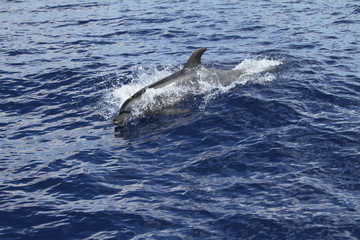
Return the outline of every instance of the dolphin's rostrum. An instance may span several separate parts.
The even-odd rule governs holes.
[[[151,89],[167,88],[171,86],[189,88],[195,90],[199,89],[200,81],[214,82],[215,81],[222,85],[226,85],[243,77],[251,75],[243,70],[222,70],[204,67],[201,63],[201,56],[208,48],[200,48],[195,50],[181,70],[136,92],[133,96],[126,100],[121,107],[118,115],[114,118],[113,123],[116,124],[121,124],[131,116],[133,111],[139,104],[145,92]],[[158,112],[172,115],[187,112],[187,110],[172,107],[177,103],[180,102],[181,98],[174,102],[169,96],[168,99],[158,99],[156,108],[151,108],[144,112],[144,114]],[[274,70],[272,69],[267,69],[266,71]]]

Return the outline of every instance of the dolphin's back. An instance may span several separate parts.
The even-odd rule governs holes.
[[[180,71],[175,73],[163,79],[152,84],[145,88],[158,88],[163,87],[169,85],[170,85],[183,74],[182,73],[183,70]]]
[[[189,71],[201,65],[201,57],[203,54],[207,49],[208,48],[199,48],[192,54],[184,66],[183,69],[165,78],[146,87],[137,92],[133,97],[135,97],[139,96],[145,92],[147,88],[155,88],[165,87],[171,85],[187,84],[181,80],[187,79],[190,80],[191,78],[192,73]]]

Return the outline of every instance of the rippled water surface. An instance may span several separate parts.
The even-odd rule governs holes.
[[[359,239],[360,233],[360,3],[356,1],[82,1],[3,1],[0,6],[0,239]],[[241,66],[254,70],[266,62],[281,62],[281,68],[268,74],[257,74],[229,87],[213,86],[181,104],[192,111],[178,116],[155,114],[139,118],[119,126],[112,123],[123,101],[136,91],[180,69],[194,50],[200,47],[208,48],[202,58],[204,65],[228,70]]]

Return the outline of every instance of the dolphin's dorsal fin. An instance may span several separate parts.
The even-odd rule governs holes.
[[[208,49],[204,47],[205,48],[200,48],[194,51],[194,52],[190,57],[184,66],[184,68],[185,70],[191,68],[193,68],[201,64],[201,57],[203,53]]]

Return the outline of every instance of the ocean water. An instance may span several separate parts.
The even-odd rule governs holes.
[[[18,1],[1,1],[0,11],[0,239],[360,239],[360,1],[271,1],[134,1]],[[175,117],[158,114],[140,117],[117,127],[112,122],[122,103],[136,91],[181,69],[193,51],[200,47],[208,47],[201,60],[205,65],[222,69],[243,68],[252,73],[277,64],[278,70],[265,74],[256,74],[225,87],[211,84],[180,105],[192,111]]]

